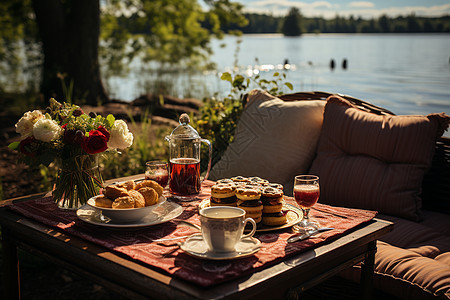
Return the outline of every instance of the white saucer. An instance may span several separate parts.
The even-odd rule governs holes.
[[[166,201],[153,210],[152,213],[141,219],[133,222],[127,223],[115,223],[108,218],[102,215],[100,210],[86,204],[77,210],[77,214],[78,218],[85,222],[92,224],[106,227],[123,228],[136,228],[150,226],[159,224],[167,222],[179,216],[183,212],[183,208],[179,205],[172,202]]]
[[[188,254],[198,258],[214,260],[227,260],[241,258],[251,255],[259,251],[261,242],[257,239],[252,237],[243,239],[236,244],[236,250],[232,252],[217,252],[209,251],[206,244],[203,239],[202,235],[194,235],[190,237],[180,244],[180,248]]]

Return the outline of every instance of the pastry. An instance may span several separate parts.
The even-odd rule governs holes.
[[[287,211],[280,211],[282,212],[272,213],[264,213],[263,215],[262,222],[264,225],[273,226],[279,226],[283,225],[287,223]]]
[[[144,187],[148,187],[152,188],[158,193],[158,197],[160,197],[162,195],[163,191],[163,187],[156,182],[157,181],[149,180],[145,180],[136,184],[135,188],[133,189],[138,190]]]
[[[260,223],[262,219],[262,211],[263,207],[262,203],[260,199],[261,193],[260,189],[248,186],[243,186],[236,189],[236,197],[238,198],[237,205],[240,209],[241,208],[246,211],[246,218],[253,218],[256,223]]]
[[[235,176],[237,177],[233,177],[230,179],[234,182],[249,182],[249,179],[247,177],[241,176]]]
[[[264,185],[269,183],[269,181],[265,179],[263,179],[259,177],[251,177],[249,178],[248,178],[250,183],[256,183],[254,184]]]
[[[138,191],[144,198],[145,202],[145,206],[149,206],[154,205],[157,203],[159,197],[157,192],[152,188],[148,187],[144,187],[138,190]]]
[[[117,198],[116,198],[112,204],[112,208],[115,209],[127,209],[134,208],[135,203],[134,202],[134,198],[129,196],[122,196]]]
[[[112,200],[104,195],[100,195],[95,198],[95,206],[97,207],[108,208],[112,208],[112,206],[113,200]]]
[[[134,208],[141,208],[146,206],[146,202],[143,195],[139,192],[135,190],[130,190],[129,192],[128,190],[129,197],[133,199],[134,203]]]
[[[109,198],[113,200],[114,200],[119,197],[128,195],[127,191],[126,189],[122,187],[118,187],[117,185],[109,185],[105,187],[104,191],[104,195]]]
[[[211,187],[211,194],[210,205],[213,206],[236,206],[236,201],[237,199],[235,195],[235,188],[234,184],[221,183],[217,183]]]
[[[261,199],[263,206],[263,213],[277,213],[281,211],[282,210],[283,202],[283,192],[280,190],[269,186],[264,188],[263,187],[261,194]]]
[[[116,186],[120,188],[125,188],[127,190],[133,190],[135,187],[135,182],[131,180],[128,180],[130,181],[126,181],[118,184]]]

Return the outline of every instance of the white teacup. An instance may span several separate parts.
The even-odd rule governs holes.
[[[201,209],[199,213],[200,215],[202,236],[207,245],[208,250],[216,252],[230,252],[235,251],[235,246],[241,239],[245,238],[252,237],[256,230],[256,222],[251,218],[245,219],[245,210],[236,207],[216,206],[214,207],[209,207]],[[252,230],[249,234],[243,235],[243,233],[245,226],[249,221],[253,226]]]

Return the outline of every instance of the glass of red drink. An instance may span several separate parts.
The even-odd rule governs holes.
[[[147,161],[146,164],[145,179],[150,180],[156,181],[159,184],[164,188],[167,186],[169,179],[169,167],[167,162],[163,161]]]
[[[302,221],[292,228],[294,231],[301,232],[320,227],[317,221],[312,221],[309,215],[310,210],[317,202],[320,196],[319,177],[314,175],[299,175],[295,176],[294,183],[294,187],[293,191],[294,197],[297,203],[303,212],[303,217]]]

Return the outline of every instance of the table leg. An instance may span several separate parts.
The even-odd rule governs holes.
[[[20,283],[19,262],[18,257],[17,248],[16,244],[12,240],[10,231],[6,228],[2,227],[2,257],[3,261],[2,280],[4,292],[5,299],[20,299]]]
[[[365,299],[372,299],[373,289],[373,278],[374,268],[375,254],[377,250],[376,240],[368,243],[368,252],[366,257],[361,264],[361,278],[360,278],[362,298]]]

